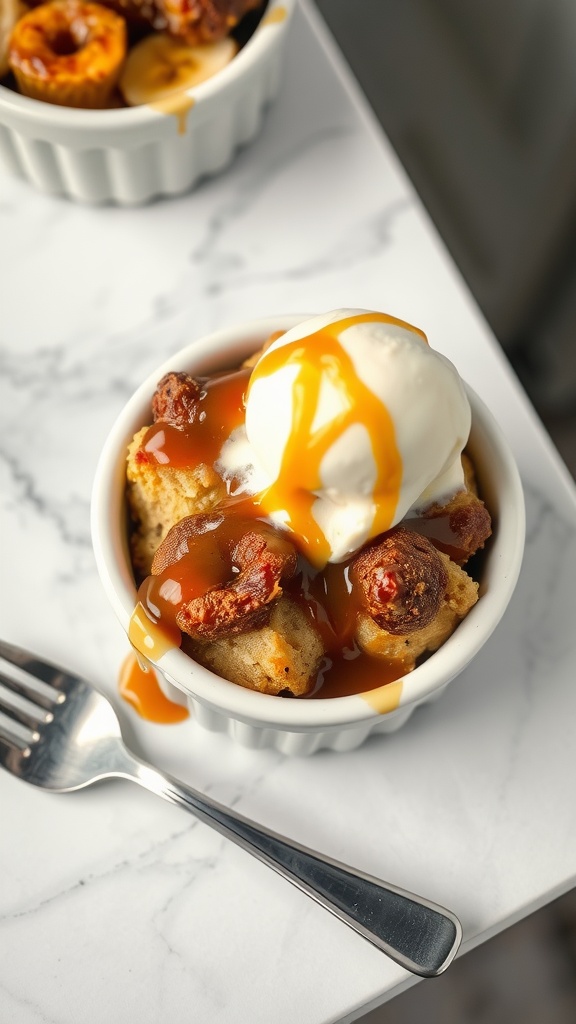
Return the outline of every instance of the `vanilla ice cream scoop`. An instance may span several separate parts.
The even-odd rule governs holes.
[[[223,447],[221,461],[225,474],[243,480],[242,489],[259,493],[261,507],[271,519],[295,533],[300,546],[315,565],[343,561],[372,538],[400,522],[409,512],[449,500],[464,484],[460,455],[470,432],[471,412],[462,381],[451,362],[429,346],[423,332],[386,314],[357,310],[339,310],[307,320],[276,339],[256,363],[248,387],[245,426]]]

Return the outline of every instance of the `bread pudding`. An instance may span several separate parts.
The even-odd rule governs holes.
[[[130,551],[140,592],[128,633],[135,648],[154,663],[171,647],[179,646],[196,661],[236,684],[278,697],[323,698],[368,691],[405,675],[442,645],[479,598],[474,564],[491,532],[491,516],[477,492],[474,468],[465,450],[470,421],[464,390],[453,366],[429,347],[423,333],[386,314],[339,310],[275,337],[243,365],[208,377],[191,377],[184,369],[168,373],[158,382],[148,422],[132,439],[127,458],[127,500],[130,513]],[[397,402],[407,405],[411,423],[403,428]]]

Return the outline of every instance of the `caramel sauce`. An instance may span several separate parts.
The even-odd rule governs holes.
[[[375,710],[379,714],[386,714],[395,710],[399,707],[403,686],[402,679],[398,679],[375,689],[364,691],[358,695]]]
[[[214,513],[206,515],[202,531],[189,533],[180,537],[177,548],[172,552],[166,565],[154,566],[154,574],[146,578],[139,587],[137,605],[130,624],[129,637],[135,649],[155,661],[170,649],[181,645],[181,633],[176,623],[177,608],[213,589],[224,586],[239,570],[232,557],[235,546],[248,529],[255,529],[257,509],[252,503],[232,501]],[[261,523],[261,530],[272,532],[270,524]],[[178,526],[184,526],[191,520],[183,520]],[[239,514],[241,509],[254,515]]]
[[[139,588],[137,605],[132,617],[129,636],[136,649],[155,661],[169,650],[181,645],[181,633],[175,621],[179,605],[227,583],[239,569],[233,564],[231,552],[238,540],[250,529],[258,529],[258,506],[247,501],[232,501],[223,504],[211,518],[215,526],[205,532],[191,535],[174,555],[174,560],[144,581]],[[373,690],[399,678],[406,670],[401,662],[391,663],[372,656],[361,650],[354,639],[356,619],[361,607],[360,597],[348,575],[349,562],[327,565],[323,571],[317,571],[301,556],[297,574],[283,585],[284,592],[299,604],[320,634],[327,653],[321,664],[316,683],[309,697],[323,699],[354,694],[362,690]],[[271,529],[266,522],[261,522],[261,529]]]
[[[376,658],[361,650],[354,644],[351,648],[347,648],[336,654],[333,658],[327,657],[324,664],[320,667],[316,687],[310,697],[321,699],[362,694],[382,688],[388,689],[389,685],[397,680],[405,673],[402,663],[389,662],[381,658]]]
[[[181,646],[181,633],[176,623],[176,615],[179,607],[215,588],[225,585],[238,570],[232,559],[233,548],[249,529],[272,530],[267,522],[258,520],[259,506],[245,499],[224,502],[214,513],[206,515],[202,532],[188,534],[171,554],[169,563],[144,580],[138,591],[138,600],[129,631],[129,637],[135,648],[154,661],[168,650]],[[357,615],[361,608],[360,596],[349,577],[349,562],[327,565],[323,571],[316,570],[305,558],[300,557],[296,575],[283,584],[284,593],[299,604],[320,634],[327,653],[321,664],[315,687],[309,696],[322,699],[358,693],[359,689],[372,690],[396,679],[405,672],[402,663],[392,663],[371,656],[359,648],[354,638]]]
[[[156,674],[151,666],[145,669],[134,653],[130,653],[125,660],[120,670],[119,689],[120,695],[131,704],[141,717],[152,722],[167,724],[181,722],[190,716],[187,708],[170,700],[165,696],[158,683]]]
[[[163,114],[177,117],[178,134],[185,134],[187,126],[188,115],[195,102],[194,98],[190,96],[185,92],[179,92],[147,104],[150,108]]]
[[[179,605],[229,581],[238,570],[230,556],[235,544],[249,528],[271,529],[267,517],[272,511],[290,509],[289,526],[300,549],[297,575],[283,584],[284,591],[304,609],[322,637],[327,652],[308,700],[360,694],[381,714],[398,706],[405,667],[402,662],[389,662],[361,650],[354,639],[356,622],[362,604],[349,575],[349,563],[327,563],[328,543],[312,515],[313,491],[321,487],[320,466],[323,456],[341,433],[360,416],[371,442],[377,471],[373,535],[389,529],[398,500],[402,468],[389,411],[358,378],[351,361],[336,336],[352,324],[377,320],[417,330],[386,314],[367,313],[341,320],[308,337],[261,356],[256,374],[250,367],[221,374],[202,382],[198,416],[182,430],[159,421],[148,429],[141,444],[142,457],[176,467],[216,463],[223,443],[233,431],[244,423],[246,394],[254,379],[265,379],[287,363],[298,366],[293,393],[293,428],[284,453],[279,481],[259,495],[225,498],[214,511],[203,516],[201,531],[178,533],[167,563],[154,567],[154,574],[142,582],[128,633],[133,646],[154,661],[182,642],[175,618]],[[312,433],[324,373],[343,398],[341,414]],[[447,529],[440,521],[430,521],[430,536]]]
[[[146,658],[156,662],[169,650],[181,645],[181,634],[174,621],[174,615],[165,613],[170,602],[159,600],[157,593],[159,588],[155,577],[149,576],[141,585],[138,591],[137,603],[129,624],[128,637],[134,649]]]
[[[375,536],[390,528],[399,498],[402,475],[402,461],[397,447],[393,422],[388,409],[356,373],[352,360],[338,340],[338,334],[359,323],[377,321],[409,326],[385,314],[366,313],[340,320],[321,329],[315,334],[264,353],[253,373],[249,387],[271,376],[286,366],[295,366],[297,371],[293,387],[293,409],[292,430],[285,447],[278,479],[261,497],[261,505],[269,514],[288,510],[287,526],[299,537],[299,543],[312,563],[321,569],[327,562],[331,551],[328,541],[313,515],[315,493],[323,487],[320,470],[323,457],[350,425],[361,423],[368,432],[377,473],[374,491],[374,517],[370,534]],[[342,412],[313,430],[319,404],[321,385],[327,379],[341,397]]]
[[[263,17],[261,24],[276,24],[281,23],[287,18],[287,12],[286,8],[282,6],[278,6]]]
[[[202,463],[213,465],[219,455],[223,443],[235,429],[243,424],[245,412],[245,395],[251,373],[251,369],[242,369],[215,376],[204,382],[200,393],[197,418],[184,428],[178,428],[162,421],[153,424],[146,433],[141,444],[141,457],[178,468],[185,468]]]
[[[362,608],[361,596],[349,576],[350,560],[338,564],[328,563],[322,571],[318,571],[301,558],[300,570],[295,580],[284,584],[284,591],[302,607],[320,634],[327,652],[321,664],[313,691],[309,694],[309,698],[323,699],[357,694],[362,690],[373,690],[397,679],[407,671],[401,662],[391,662],[372,656],[358,646],[355,637],[357,617]]]

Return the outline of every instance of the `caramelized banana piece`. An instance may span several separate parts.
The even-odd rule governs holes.
[[[19,90],[29,97],[47,102],[71,107],[90,108],[102,108],[107,105],[115,88],[126,53],[126,27],[123,19],[101,4],[74,0],[52,0],[32,10],[17,22],[11,37],[9,49],[9,62],[16,78]]]
[[[130,51],[120,81],[120,90],[129,106],[157,103],[169,97],[186,91],[211,77],[224,68],[236,55],[238,48],[236,41],[229,36],[208,44],[194,46],[181,39],[165,33],[154,33],[139,41]]]

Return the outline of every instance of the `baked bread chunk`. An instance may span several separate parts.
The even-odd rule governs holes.
[[[274,695],[303,696],[309,693],[325,651],[319,634],[297,603],[283,595],[275,604],[267,624],[255,630],[205,643],[185,637],[182,648],[196,660],[219,675],[247,688]]]
[[[154,554],[172,526],[187,516],[211,510],[226,493],[223,481],[212,468],[204,464],[191,468],[182,468],[163,465],[146,456],[141,444],[149,428],[145,427],[136,434],[128,448],[127,467],[127,499],[132,522],[130,541],[132,562],[138,577],[143,578],[150,574]]]

